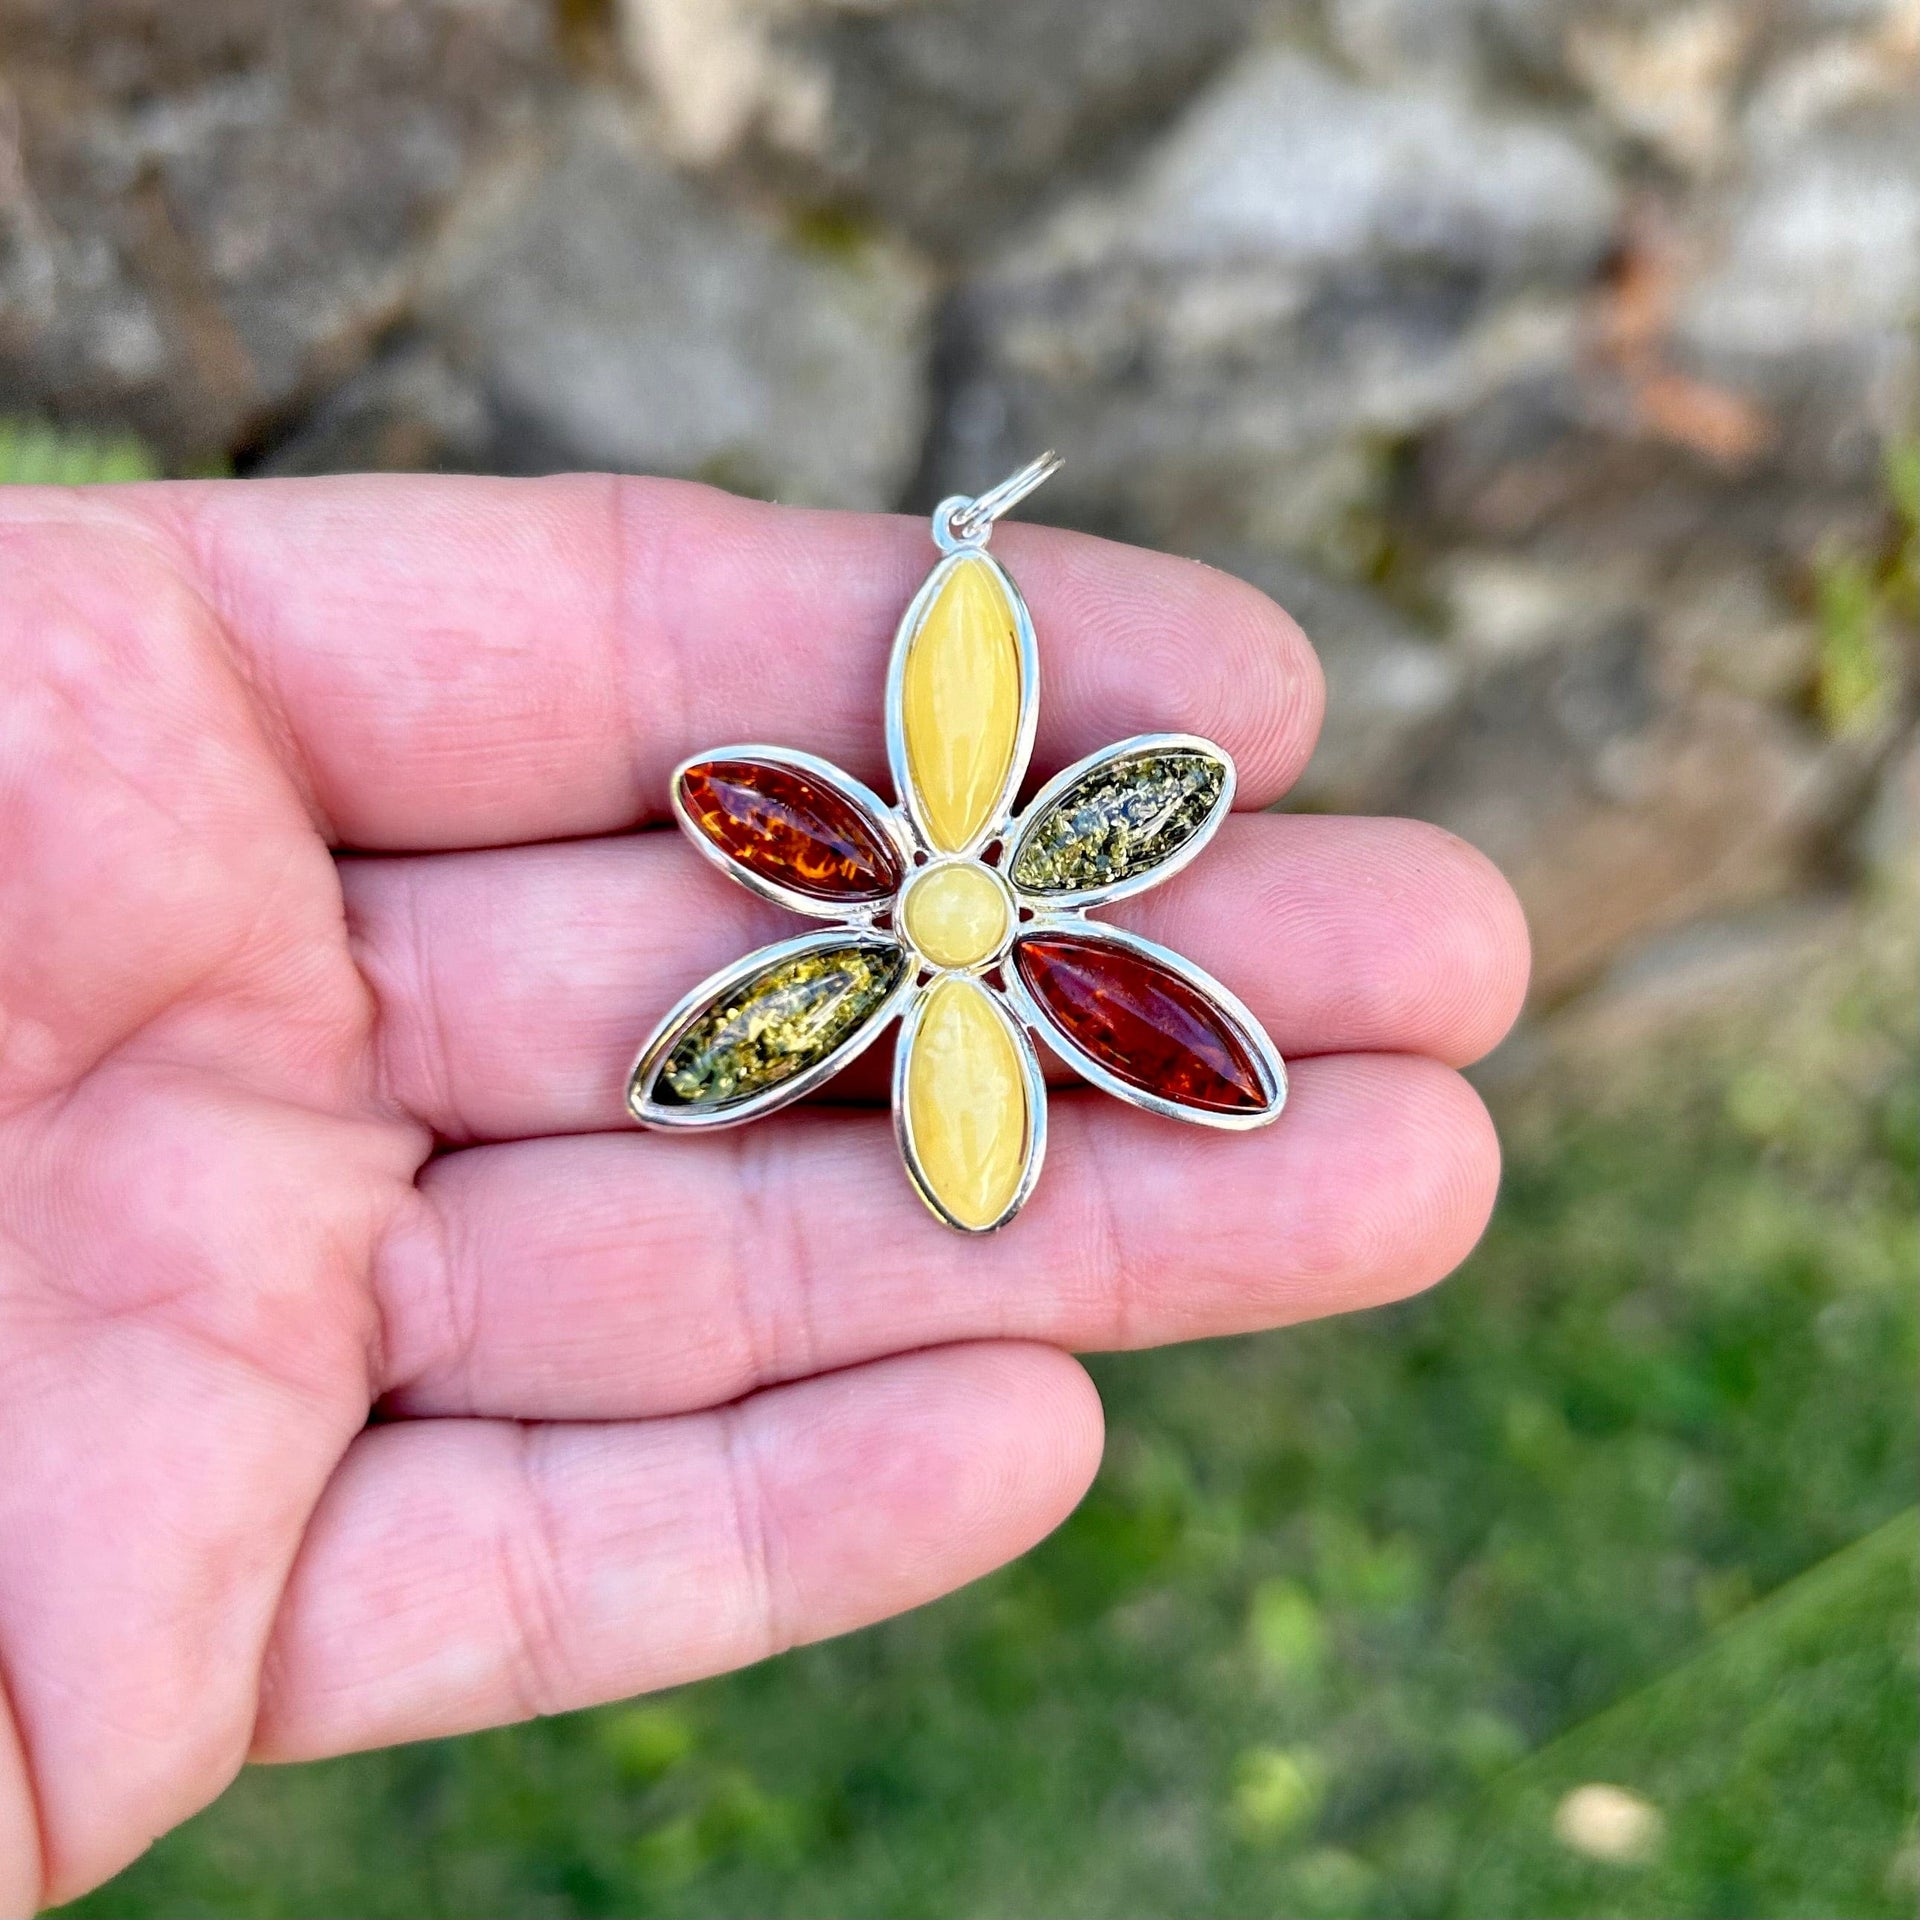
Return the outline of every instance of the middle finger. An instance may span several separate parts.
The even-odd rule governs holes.
[[[636,1051],[665,1010],[702,978],[801,924],[718,874],[676,835],[660,833],[552,846],[343,862],[341,872],[356,957],[378,1000],[377,1069],[386,1094],[450,1141],[490,1141],[624,1126],[624,1080]],[[1527,942],[1518,904],[1495,868],[1461,840],[1420,822],[1246,814],[1229,818],[1204,856],[1161,888],[1119,904],[1107,918],[1170,945],[1224,982],[1264,1024],[1284,1057],[1362,1050],[1417,1053],[1459,1066],[1489,1050],[1513,1020],[1525,987]],[[838,1099],[884,1098],[884,1045],[832,1086]]]

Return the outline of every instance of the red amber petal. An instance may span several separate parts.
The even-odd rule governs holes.
[[[1064,1036],[1114,1076],[1136,1088],[1182,1106],[1228,1113],[1258,1111],[1268,1103],[1259,1066],[1235,1024],[1204,994],[1171,969],[1122,943],[1089,936],[1049,933],[1020,940],[1013,959],[1023,982]]]
[[[720,760],[691,765],[680,775],[680,793],[687,816],[722,852],[752,872],[810,898],[837,904],[871,902],[891,896],[904,873],[899,855],[880,829],[853,800],[825,781],[793,767],[764,761]]]

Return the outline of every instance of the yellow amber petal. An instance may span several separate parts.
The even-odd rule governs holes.
[[[924,1181],[946,1212],[963,1226],[976,1229],[992,1226],[1008,1210],[1020,1186],[1032,1124],[1023,1061],[1008,1022],[984,988],[968,978],[945,978],[933,987],[913,1038],[907,1069],[907,1116],[914,1153]]]
[[[990,958],[1006,939],[1011,919],[1010,902],[1003,886],[987,868],[972,862],[934,866],[911,881],[901,904],[901,924],[917,950],[938,968],[972,967]]]
[[[1014,610],[992,564],[972,556],[953,567],[909,644],[902,679],[902,722],[909,773],[924,828],[936,849],[956,852],[988,824],[1014,763],[1021,718],[1021,663]]]

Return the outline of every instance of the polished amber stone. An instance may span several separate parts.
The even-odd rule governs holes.
[[[1097,936],[1047,933],[1020,939],[1012,956],[1021,979],[1064,1036],[1122,1082],[1180,1105],[1225,1113],[1259,1111],[1268,1101],[1252,1049],[1220,1008],[1173,970],[1130,947]]]
[[[874,823],[837,789],[795,768],[769,762],[737,759],[701,762],[682,771],[679,790],[687,815],[705,836],[745,868],[808,897],[838,905],[883,900],[898,886],[903,870],[899,854]]]
[[[1013,766],[1021,722],[1021,666],[1015,614],[996,567],[984,557],[963,558],[948,574],[909,643],[901,680],[901,717],[910,783],[927,836],[936,851],[957,852],[989,824]]]
[[[714,1001],[679,1039],[656,1075],[651,1097],[659,1104],[714,1109],[731,1106],[781,1085],[824,1060],[853,1038],[885,1001],[908,968],[907,954],[900,947],[852,943],[775,962]]]
[[[1217,757],[1190,747],[1146,749],[1096,766],[1053,801],[1027,828],[1009,867],[1014,884],[1025,891],[1043,895],[1079,892],[1117,884],[1167,862],[1203,827],[1219,803],[1225,784],[1225,767]]]
[[[1021,1052],[1008,1017],[979,983],[950,975],[930,989],[928,1003],[913,1035],[906,1073],[907,1116],[914,1157],[923,1181],[952,1219],[971,1231],[995,1226],[1016,1198],[1028,1157],[1033,1121]]]
[[[915,877],[902,897],[899,924],[922,955],[938,968],[973,967],[991,958],[1001,947],[1011,926],[1012,905],[1002,882],[988,868],[970,860],[934,866]]]

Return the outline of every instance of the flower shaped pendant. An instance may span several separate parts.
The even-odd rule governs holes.
[[[886,741],[897,807],[825,761],[801,752],[750,744],[718,749],[681,764],[671,781],[674,815],[700,851],[753,892],[828,925],[757,951],[699,985],[666,1015],[641,1052],[628,1081],[628,1107],[641,1125],[675,1131],[737,1125],[790,1105],[846,1066],[901,1017],[891,1088],[896,1135],[912,1183],[940,1220],[962,1232],[990,1232],[1013,1218],[1037,1183],[1046,1143],[1046,1095],[1033,1035],[1093,1085],[1156,1115],[1237,1130],[1273,1122],[1286,1098],[1284,1065],[1260,1025],[1226,989],[1171,950],[1086,917],[1088,912],[1162,882],[1200,852],[1232,805],[1235,769],[1219,746],[1184,733],[1134,736],[1064,769],[1014,813],[1038,718],[1039,658],[1030,616],[1012,580],[985,549],[994,521],[1058,466],[1048,454],[977,500],[949,499],[932,516],[941,557],[904,613],[885,685]]]

